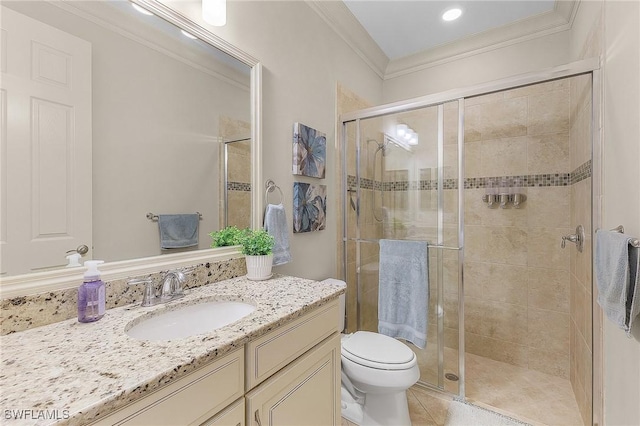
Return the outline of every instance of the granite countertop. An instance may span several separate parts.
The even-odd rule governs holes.
[[[243,277],[225,280],[191,290],[185,297],[169,304],[143,308],[136,304],[108,310],[103,318],[97,322],[84,324],[72,319],[0,337],[2,367],[0,373],[0,403],[2,424],[16,425],[21,424],[40,425],[56,423],[75,425],[86,424],[141,397],[179,377],[183,376],[265,334],[271,330],[335,298],[344,291],[345,286],[286,276],[279,276],[266,281],[251,281]],[[197,303],[207,300],[239,300],[257,305],[254,312],[234,323],[211,332],[172,341],[143,341],[134,339],[124,334],[127,324],[143,315],[180,305]],[[20,414],[28,419],[15,420]]]

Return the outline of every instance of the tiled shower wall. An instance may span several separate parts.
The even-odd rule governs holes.
[[[465,173],[468,178],[528,175],[533,182],[524,191],[528,200],[519,208],[488,208],[481,200],[486,188],[470,188],[465,190],[465,326],[466,350],[472,353],[569,379],[570,340],[569,331],[570,294],[569,289],[569,255],[571,248],[560,249],[561,237],[570,233],[570,135],[570,93],[568,80],[560,80],[470,99],[466,101],[465,122]]]
[[[241,229],[250,227],[251,221],[251,140],[228,143],[227,154],[228,174],[227,178],[228,206],[226,206],[222,197],[223,191],[224,179],[219,179],[221,199],[219,205],[219,227],[223,229],[224,225],[236,226]],[[226,141],[238,140],[248,137],[251,133],[251,127],[250,123],[224,116],[220,116],[220,137]],[[224,144],[220,145],[220,176],[224,176]],[[225,224],[225,211],[234,212],[227,217],[229,223]]]
[[[582,179],[575,179],[571,188],[571,225],[574,229],[579,223],[585,227],[585,249],[582,253],[572,250],[570,264],[571,277],[570,282],[571,313],[570,330],[570,379],[582,418],[585,425],[592,425],[593,387],[593,370],[592,366],[593,354],[593,299],[597,297],[592,280],[592,237],[594,229],[592,218],[592,183],[591,172]],[[590,88],[592,84],[590,76],[580,76],[572,79],[570,88],[571,92],[571,169],[576,170],[588,161],[591,166],[592,150],[592,133],[597,130],[592,129],[592,93]],[[602,27],[600,18],[592,27],[585,43],[580,52],[580,59],[598,57],[602,51]]]
[[[572,247],[570,257],[570,377],[575,396],[585,425],[591,423],[592,387],[592,248],[591,191],[592,181],[590,170],[592,153],[591,140],[592,105],[591,98],[591,76],[579,76],[571,79],[571,112],[570,116],[571,130],[571,168],[576,171],[573,175],[571,190],[571,225],[573,229],[580,224],[584,226],[586,239],[582,254]],[[586,173],[580,173],[585,164],[589,164]]]

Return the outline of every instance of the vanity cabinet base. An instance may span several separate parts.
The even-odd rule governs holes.
[[[281,426],[285,425],[308,426],[319,426],[340,425],[340,335],[335,333],[319,345],[264,382],[246,395],[247,418],[246,425],[257,426]]]

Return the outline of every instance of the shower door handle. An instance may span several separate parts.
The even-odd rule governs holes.
[[[564,249],[567,241],[571,242],[575,244],[578,251],[581,252],[583,251],[583,246],[585,238],[584,228],[581,224],[576,227],[576,233],[562,236],[561,248]]]

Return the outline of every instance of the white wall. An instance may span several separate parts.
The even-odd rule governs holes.
[[[636,1],[604,1],[604,69],[603,73],[604,97],[604,123],[603,227],[610,228],[622,224],[629,235],[640,236],[640,3]],[[637,318],[633,332],[634,338],[630,339],[607,320],[604,325],[604,417],[606,425],[640,425],[640,322]]]
[[[569,31],[561,32],[473,55],[426,68],[422,70],[398,77],[385,80],[383,86],[384,102],[391,102],[436,93],[455,88],[460,88],[555,66],[566,63],[569,46]]]
[[[246,89],[233,86],[208,73],[123,37],[111,35],[93,39],[94,69],[93,73],[94,157],[93,165],[94,183],[94,258],[115,260],[136,258],[161,254],[158,225],[146,219],[146,213],[163,214],[202,213],[199,230],[199,249],[209,248],[211,243],[208,233],[219,227],[220,173],[220,157],[219,120],[222,115],[248,122],[250,118],[250,94]]]
[[[336,274],[336,257],[335,253],[337,229],[341,222],[337,214],[339,179],[335,162],[336,86],[338,81],[373,104],[381,103],[381,80],[307,4],[301,1],[232,1],[227,3],[227,26],[217,28],[203,24],[200,13],[200,3],[169,0],[165,3],[207,27],[217,35],[260,60],[263,65],[263,167],[265,180],[271,178],[281,187],[284,194],[288,226],[292,229],[292,187],[294,181],[327,185],[327,224],[325,230],[313,233],[291,234],[290,239],[293,261],[289,264],[276,268],[275,272],[316,279],[322,279]],[[327,134],[327,157],[326,178],[322,180],[292,176],[292,131],[294,122],[301,122]],[[257,190],[263,190],[262,184]]]

